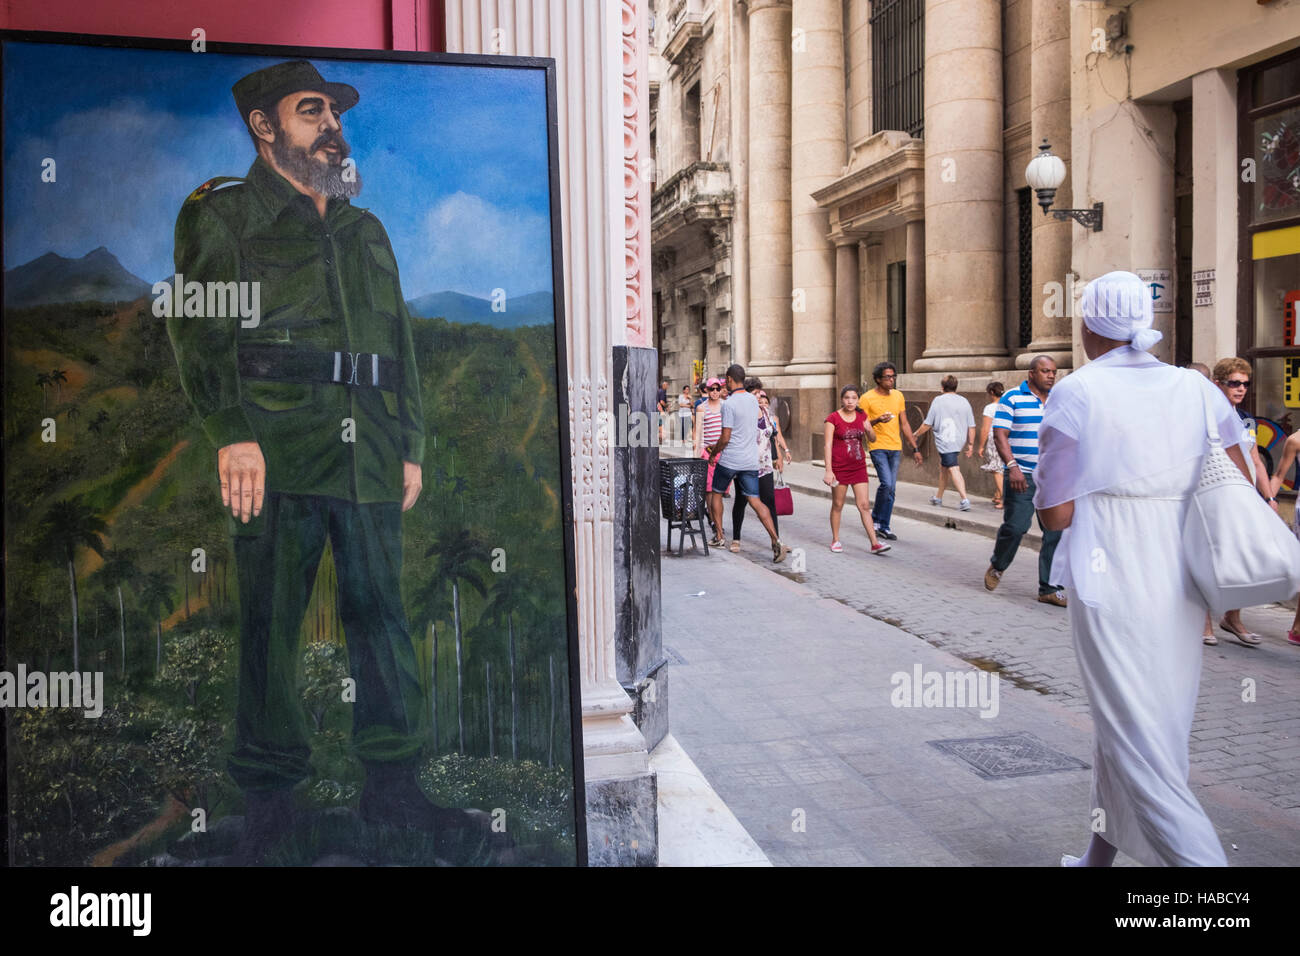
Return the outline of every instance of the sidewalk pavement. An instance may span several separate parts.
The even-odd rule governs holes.
[[[1019,558],[996,593],[985,592],[980,581],[991,542],[946,529],[955,508],[934,509],[945,523],[895,522],[900,538],[889,555],[870,557],[854,508],[844,513],[842,556],[826,552],[826,501],[796,491],[794,516],[780,519],[782,539],[801,550],[804,571],[774,571],[762,529],[751,514],[741,555],[693,550],[662,557],[663,637],[674,671],[673,733],[773,864],[1056,865],[1062,852],[1081,853],[1089,836],[1091,761],[1091,724],[1063,611],[1035,602],[1036,561]],[[1217,827],[1232,865],[1285,865],[1300,858],[1300,655],[1282,639],[1290,615],[1279,608],[1248,609],[1247,624],[1268,636],[1259,649],[1227,643],[1207,649],[1192,747],[1192,789]],[[990,696],[979,706],[894,707],[919,668],[920,674],[998,676],[996,714]],[[1245,676],[1257,687],[1257,700],[1241,701]],[[952,753],[968,752],[980,769]]]

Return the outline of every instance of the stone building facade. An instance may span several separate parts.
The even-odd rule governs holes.
[[[1073,306],[1087,280],[1112,269],[1139,270],[1151,285],[1165,339],[1156,351],[1168,362],[1245,354],[1259,365],[1261,414],[1286,415],[1282,402],[1296,339],[1261,311],[1296,289],[1292,228],[1300,211],[1289,198],[1286,137],[1300,134],[1300,81],[1290,58],[1300,47],[1300,1],[1224,5],[1208,0],[1142,0],[1122,6],[1078,0],[654,0],[651,92],[656,175],[652,223],[656,269],[653,312],[663,374],[679,389],[701,362],[709,375],[737,360],[762,377],[788,411],[787,440],[798,459],[820,458],[820,425],[842,384],[868,382],[875,362],[895,362],[915,427],[945,374],[956,374],[978,417],[987,381],[1017,384],[1033,354],[1048,353],[1064,371],[1083,361]],[[1024,171],[1044,139],[1068,169],[1052,208],[1104,208],[1101,231],[1043,213]],[[1262,187],[1240,181],[1244,158],[1274,176],[1261,220]],[[1282,137],[1266,159],[1257,141],[1265,134]],[[1214,273],[1195,298],[1191,273]],[[977,492],[988,478],[968,467]]]

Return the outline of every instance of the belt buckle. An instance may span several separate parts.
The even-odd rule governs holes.
[[[357,376],[362,363],[362,356],[370,355],[371,377],[370,386],[377,386],[379,382],[378,354],[374,353],[335,351],[332,382],[361,387],[363,383],[359,382]],[[348,358],[350,370],[346,381],[342,376],[342,358],[345,354]]]

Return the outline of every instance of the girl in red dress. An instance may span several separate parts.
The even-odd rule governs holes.
[[[854,497],[864,528],[871,543],[871,553],[879,555],[889,550],[891,545],[879,543],[871,520],[865,442],[875,441],[875,434],[865,413],[858,408],[859,393],[855,386],[847,385],[841,389],[841,408],[825,418],[825,449],[826,473],[823,481],[833,489],[830,520],[833,541],[829,550],[839,554],[843,549],[839,536],[840,519],[848,489],[853,488]]]

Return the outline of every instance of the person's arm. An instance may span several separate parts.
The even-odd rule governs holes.
[[[704,450],[701,443],[703,414],[694,416],[693,443],[696,457],[701,456]]]
[[[837,483],[833,473],[832,464],[832,450],[834,434],[834,426],[832,422],[826,421],[824,429],[824,451],[825,473],[823,480],[828,486],[834,487]]]
[[[181,386],[199,416],[204,433],[217,451],[217,465],[222,502],[236,519],[246,523],[262,511],[267,467],[259,443],[242,405],[237,353],[239,316],[197,318],[174,315],[165,322],[177,362]],[[232,282],[240,280],[239,241],[212,205],[213,193],[187,198],[176,221],[174,259],[177,273],[200,282]]]
[[[1241,449],[1240,445],[1233,445],[1229,447],[1225,447],[1225,451],[1234,462],[1245,477],[1249,479],[1250,475],[1245,456]]]
[[[775,439],[779,455],[781,456],[784,461],[789,462],[792,457],[784,438],[779,423],[775,417],[771,417],[775,430]]]
[[[1284,444],[1281,456],[1278,465],[1270,482],[1270,496],[1275,498],[1281,489],[1284,478],[1287,473],[1293,466],[1300,452],[1300,430],[1290,436]]]
[[[426,436],[421,393],[421,381],[413,344],[412,322],[401,291],[399,277],[394,272],[393,279],[395,285],[399,325],[399,346],[401,350],[402,381],[398,399],[399,422],[402,434],[403,486],[402,512],[408,511],[414,506],[422,490],[422,464],[425,453]],[[395,266],[396,259],[384,230],[379,226],[380,233]]]
[[[1256,444],[1251,444],[1251,455],[1253,460],[1255,477],[1255,485],[1260,494],[1273,509],[1277,512],[1277,505],[1275,496],[1272,490],[1272,482],[1264,466]]]
[[[927,422],[921,425],[914,434],[913,436],[909,436],[912,440],[914,447],[915,448],[924,434],[931,429],[929,423]]]
[[[711,463],[716,463],[720,455],[728,444],[732,433],[732,428],[725,425],[722,429],[720,438],[714,445],[709,459]]]
[[[999,455],[1007,468],[1007,479],[1011,488],[1018,492],[1024,492],[1027,488],[1027,481],[1013,455],[1009,442],[1009,428],[1001,427],[995,424],[993,431],[995,438],[995,445]]]
[[[973,425],[968,427],[967,441],[964,455],[968,458],[972,457],[974,447],[975,429]]]
[[[911,431],[905,407],[899,415],[899,422],[901,431],[904,437],[912,444],[915,463],[920,466],[924,461],[918,447],[916,439]]]
[[[1050,531],[1062,531],[1071,526],[1074,509],[1074,501],[1071,500],[1051,507],[1037,510],[1038,516],[1044,529]]]
[[[992,425],[992,417],[985,415],[982,419],[978,437],[977,446],[983,450],[986,446],[987,441]]]

